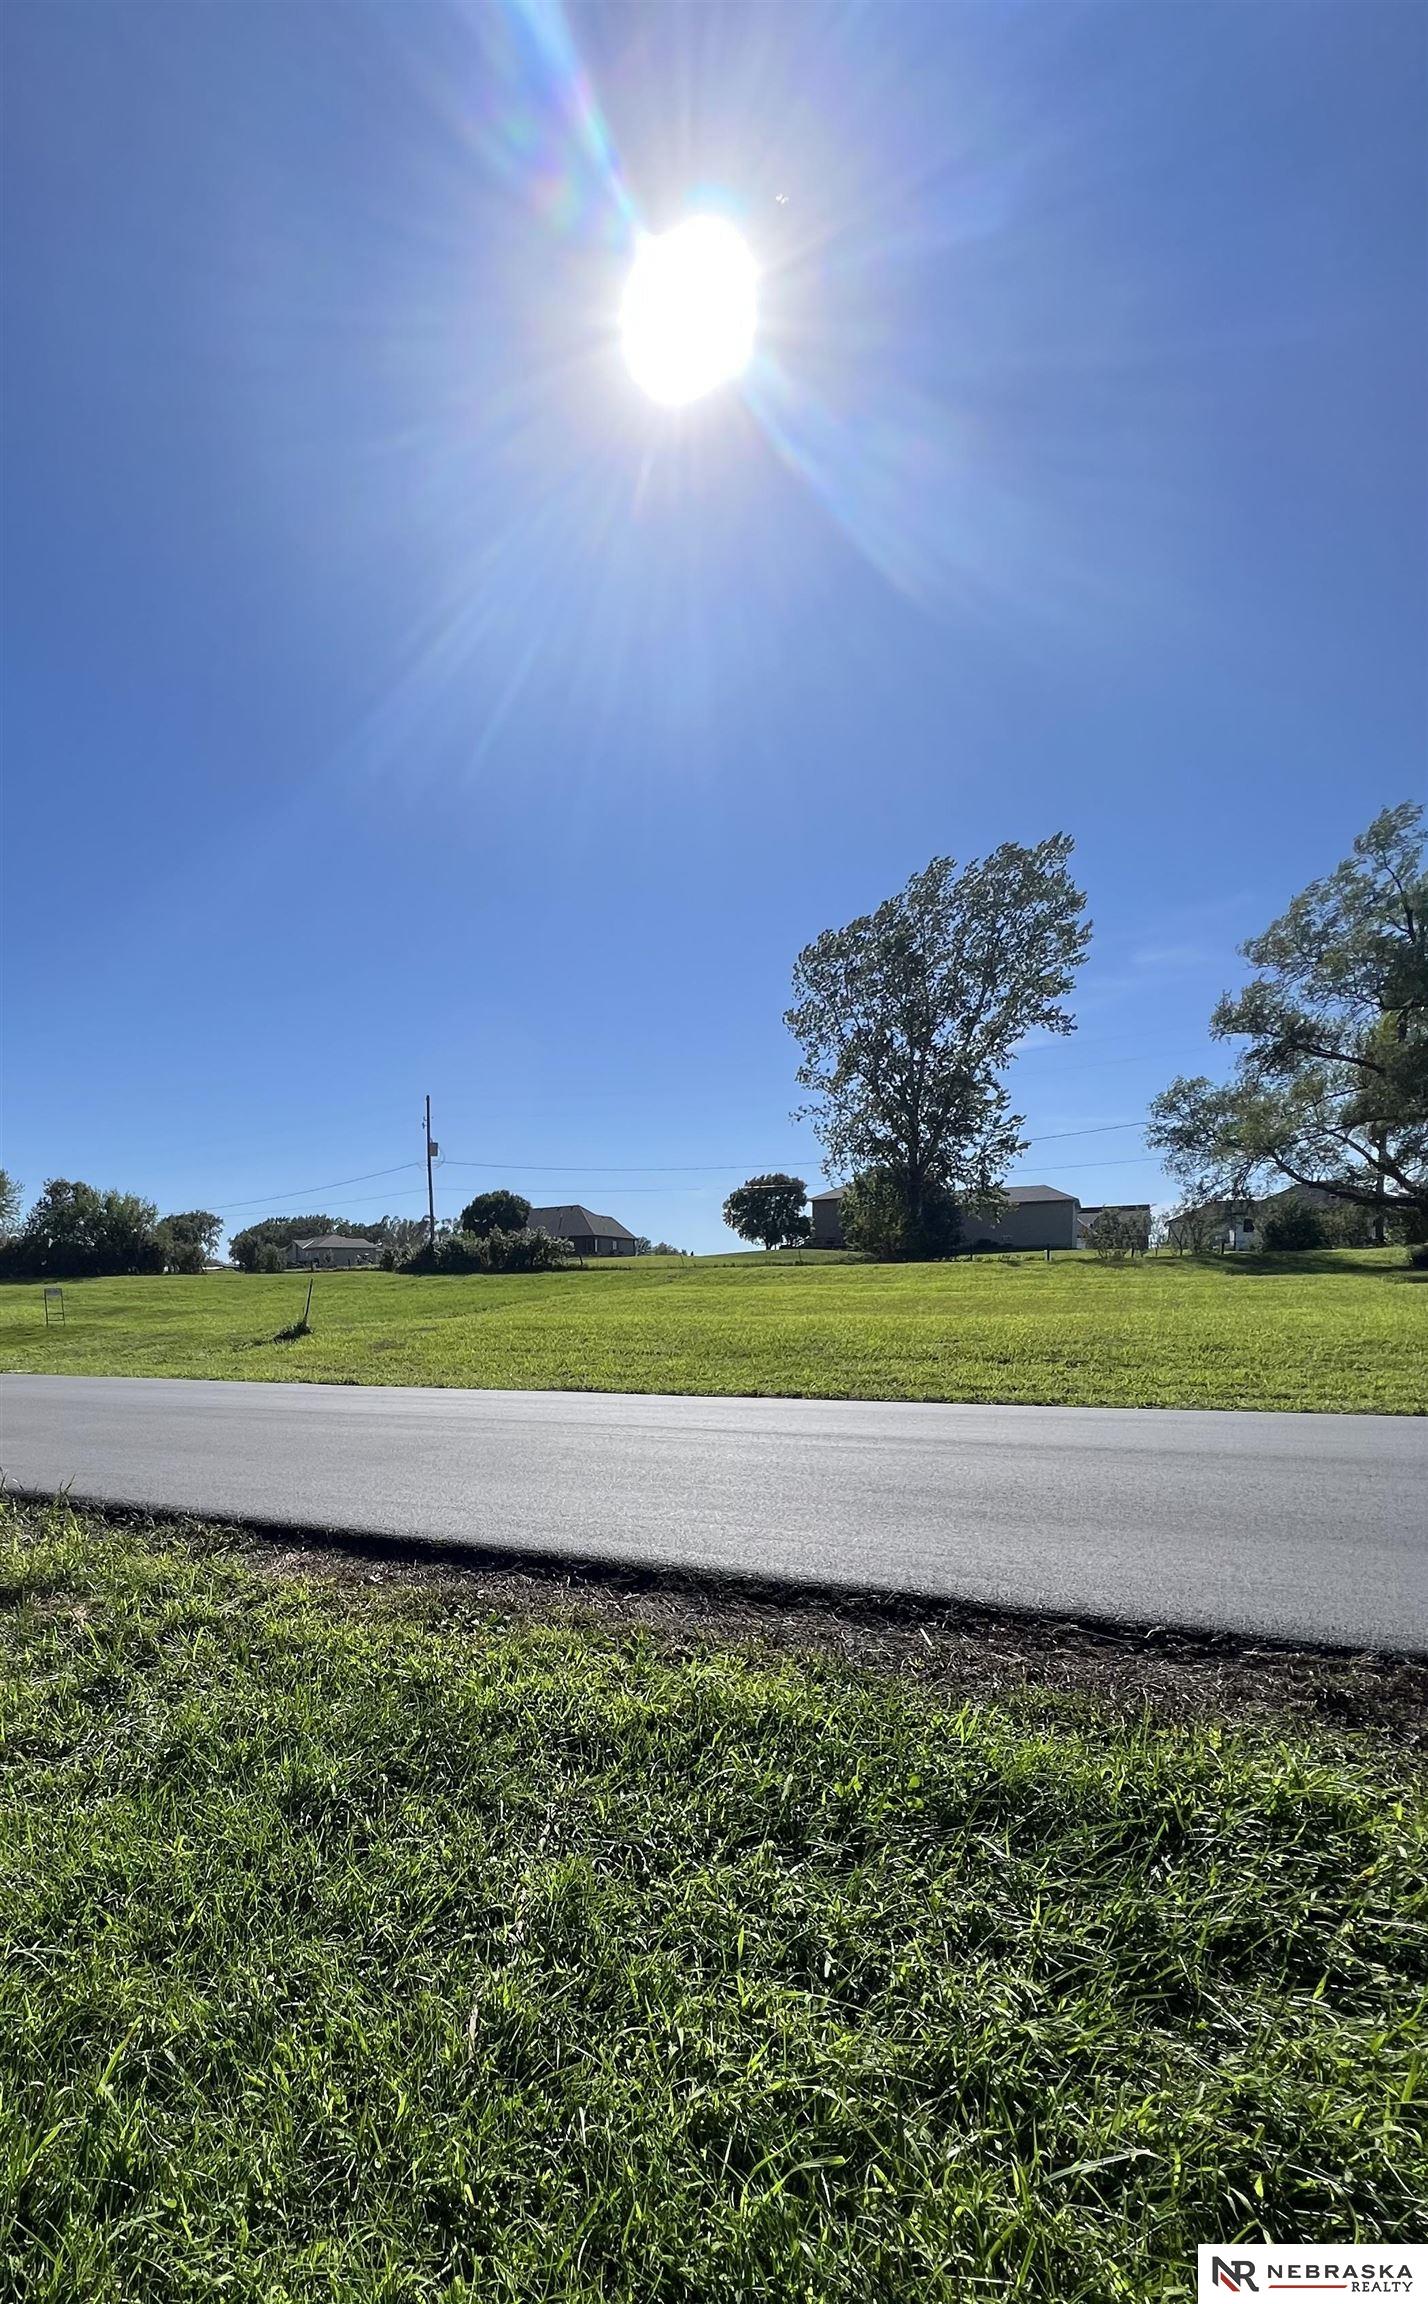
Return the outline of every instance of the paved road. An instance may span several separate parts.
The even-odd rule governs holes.
[[[822,1402],[8,1375],[0,1383],[0,1467],[11,1487],[160,1509],[594,1560],[974,1600],[989,1605],[1428,1652],[1428,1420],[1386,1417]]]

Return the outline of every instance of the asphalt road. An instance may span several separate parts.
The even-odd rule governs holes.
[[[218,1518],[880,1592],[891,1591],[1077,1616],[1428,1653],[1428,1420],[1387,1417],[762,1400],[11,1375],[0,1380],[0,1468],[11,1488]]]

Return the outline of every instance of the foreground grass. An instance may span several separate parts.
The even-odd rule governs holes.
[[[371,1383],[1183,1407],[1428,1412],[1428,1286],[1391,1250],[1266,1259],[1162,1259],[1104,1268],[1092,1257],[997,1259],[905,1267],[748,1257],[645,1261],[549,1275],[418,1279],[370,1272],[319,1276],[308,1337],[280,1340],[303,1307],[306,1278],[231,1274],[90,1282],[66,1288],[67,1326],[46,1330],[37,1286],[0,1285],[0,1367],[28,1370]]]
[[[980,1702],[818,1656],[694,1641],[676,1653],[628,1626],[492,1616],[463,1624],[437,1595],[283,1584],[180,1533],[108,1528],[55,1507],[10,1509],[0,1530],[0,1932],[0,2296],[44,2300],[280,2299],[369,2304],[442,2300],[857,2304],[1015,2295],[1054,2303],[1191,2296],[1194,2243],[1239,2234],[1415,2237],[1428,2178],[1422,2121],[1427,1796],[1419,1770],[1387,1740],[1285,1720],[1190,1726],[1025,1688]]]

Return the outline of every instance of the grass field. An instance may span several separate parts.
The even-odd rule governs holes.
[[[268,2304],[749,2304],[944,2304],[1011,2295],[1058,2304],[1190,2297],[1195,2242],[1237,2236],[1418,2237],[1428,2177],[1423,2125],[1428,1786],[1407,1742],[1287,1716],[1192,1723],[1022,1683],[988,1699],[820,1654],[453,1605],[448,1595],[291,1581],[203,1531],[143,1530],[12,1504],[0,1521],[0,2297],[35,2304]]]
[[[1428,1412],[1428,1282],[1407,1270],[1400,1250],[1257,1259],[1160,1259],[1107,1268],[1089,1256],[889,1267],[829,1258],[652,1259],[541,1276],[414,1278],[372,1272],[318,1276],[310,1336],[277,1340],[302,1312],[306,1279],[232,1274],[87,1282],[66,1287],[67,1326],[46,1330],[38,1286],[0,1285],[0,1366],[10,1369],[338,1382],[1122,1405]]]

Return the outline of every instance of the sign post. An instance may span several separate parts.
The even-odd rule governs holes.
[[[43,1290],[45,1324],[47,1328],[53,1325],[66,1325],[63,1287],[46,1285]]]

